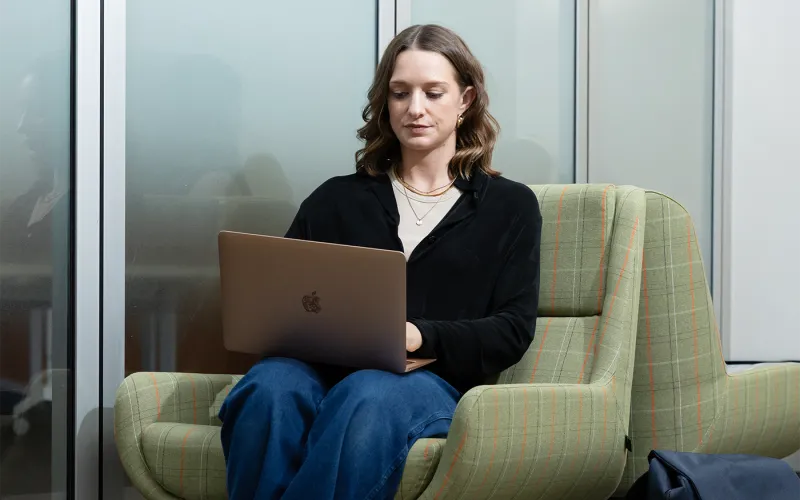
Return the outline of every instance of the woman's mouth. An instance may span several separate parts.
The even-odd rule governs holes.
[[[412,124],[407,126],[412,132],[413,133],[421,133],[425,131],[426,129],[430,128],[429,126]]]

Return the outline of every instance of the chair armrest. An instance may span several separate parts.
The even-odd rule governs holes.
[[[469,391],[459,402],[440,463],[433,479],[421,498],[430,499],[460,498],[467,499],[485,499],[497,494],[503,498],[608,498],[620,482],[626,459],[625,438],[625,423],[620,419],[622,404],[617,398],[610,379],[608,385],[526,384],[482,386]]]
[[[717,414],[705,440],[695,451],[706,453],[738,453],[780,458],[784,458],[800,450],[800,363],[784,363],[780,364],[767,364],[724,377],[726,395],[717,409]]]
[[[117,390],[114,412],[114,435],[121,462],[133,484],[146,498],[170,500],[175,498],[160,487],[151,476],[144,459],[141,444],[141,435],[148,426],[156,422],[165,422],[220,426],[217,413],[228,392],[242,376],[189,374],[160,372],[156,373],[135,373],[127,377]]]

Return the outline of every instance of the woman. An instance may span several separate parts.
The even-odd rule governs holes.
[[[377,69],[359,135],[366,145],[356,155],[356,173],[327,181],[305,200],[288,232],[287,237],[402,251],[407,255],[407,350],[416,357],[438,358],[429,368],[402,375],[373,370],[348,371],[285,359],[267,358],[252,368],[228,396],[220,412],[230,499],[391,499],[398,487],[408,450],[418,438],[445,437],[462,393],[521,360],[533,337],[538,301],[541,218],[535,196],[529,188],[501,177],[490,164],[498,126],[489,111],[482,69],[460,37],[445,28],[429,25],[408,27],[390,43]]]

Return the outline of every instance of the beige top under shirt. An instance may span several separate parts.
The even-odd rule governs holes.
[[[403,245],[405,257],[407,261],[414,249],[439,223],[455,204],[461,193],[457,188],[452,187],[442,195],[437,197],[421,196],[407,190],[391,172],[390,175],[400,217],[398,235]]]

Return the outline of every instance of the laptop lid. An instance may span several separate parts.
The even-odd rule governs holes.
[[[403,372],[406,366],[405,335],[406,309],[406,263],[404,255],[399,252],[223,231],[219,235],[220,272],[224,342],[227,350],[267,356],[281,356],[358,368],[371,368]]]

